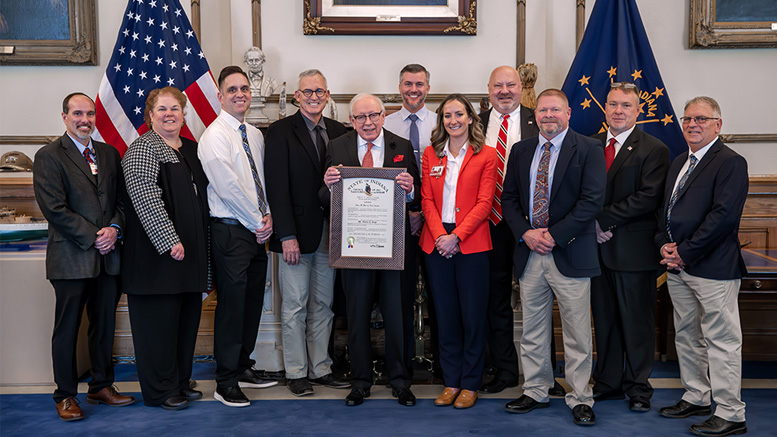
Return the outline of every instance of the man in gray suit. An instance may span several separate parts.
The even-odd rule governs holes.
[[[33,184],[37,202],[50,227],[46,257],[46,273],[55,290],[56,301],[54,329],[52,339],[52,356],[54,377],[57,387],[53,395],[60,419],[67,421],[83,419],[84,415],[76,401],[78,378],[75,352],[81,317],[85,306],[90,325],[88,331],[91,379],[86,402],[122,406],[134,403],[134,397],[120,395],[113,386],[114,379],[112,352],[115,323],[115,309],[119,297],[118,276],[120,270],[118,246],[123,220],[118,201],[123,184],[119,153],[114,147],[91,139],[95,123],[95,103],[83,93],[73,93],[64,98],[62,117],[68,133],[36,152],[33,169]]]

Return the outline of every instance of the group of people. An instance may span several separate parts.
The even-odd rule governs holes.
[[[670,165],[668,147],[636,126],[640,110],[639,91],[633,83],[612,83],[605,105],[607,131],[588,138],[568,128],[572,110],[563,92],[552,88],[539,93],[535,110],[521,105],[522,83],[516,68],[496,67],[487,82],[492,109],[478,114],[465,96],[451,93],[433,113],[425,106],[430,74],[422,65],[409,64],[399,72],[402,109],[388,116],[380,98],[358,93],[348,105],[352,130],[322,114],[330,96],[325,76],[316,69],[301,72],[295,93],[300,111],[269,126],[265,135],[244,120],[252,99],[249,78],[239,66],[224,67],[217,80],[222,111],[196,144],[181,136],[187,97],[172,86],[150,92],[144,111],[149,130],[133,142],[122,159],[113,147],[91,139],[95,118],[95,103],[83,93],[70,94],[62,104],[67,133],[35,154],[34,177],[35,195],[50,226],[46,273],[54,287],[57,300],[52,348],[57,412],[64,421],[84,418],[76,400],[75,339],[83,306],[87,306],[92,379],[86,401],[121,406],[135,401],[114,389],[111,356],[115,307],[121,291],[127,295],[143,403],[176,410],[203,396],[190,383],[202,294],[214,282],[218,295],[214,331],[217,400],[233,408],[250,405],[241,388],[263,388],[276,384],[253,369],[252,354],[259,326],[267,268],[266,247],[279,254],[283,356],[288,390],[295,396],[313,395],[315,385],[350,390],[345,403],[354,407],[369,397],[373,381],[370,314],[377,301],[385,326],[386,371],[393,394],[401,405],[415,406],[411,373],[413,305],[420,265],[425,276],[445,390],[434,400],[436,406],[473,407],[481,390],[493,394],[518,384],[518,358],[524,373],[523,395],[505,405],[507,412],[524,413],[549,406],[549,393],[556,385],[551,364],[552,310],[555,297],[561,314],[568,404],[577,425],[595,425],[594,402],[629,397],[630,411],[649,412],[654,345],[656,271],[666,266],[684,394],[678,404],[658,410],[664,417],[712,416],[690,429],[701,436],[746,433],[741,387],[741,337],[737,300],[740,278],[745,274],[737,234],[748,185],[747,162],[720,141],[721,111],[715,99],[697,96],[685,105],[682,126],[689,149]],[[328,266],[330,188],[341,179],[339,166],[401,168],[395,185],[406,194],[405,270],[340,269],[348,324],[350,379],[335,377],[328,348],[333,322],[334,270]],[[513,342],[512,275],[519,280],[523,332],[518,353]],[[483,386],[485,363],[497,371]],[[592,313],[598,356],[593,366]]]

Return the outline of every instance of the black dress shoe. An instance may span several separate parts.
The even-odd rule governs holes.
[[[659,410],[659,415],[669,418],[686,418],[695,415],[700,415],[704,416],[712,414],[711,408],[708,404],[707,406],[694,405],[684,400],[680,400],[678,403],[672,406],[664,407]]]
[[[309,381],[305,378],[301,378],[297,379],[287,379],[287,387],[291,393],[295,396],[299,397],[314,394],[314,390]]]
[[[573,420],[575,424],[583,426],[590,426],[596,424],[596,420],[595,415],[591,407],[587,405],[583,404],[579,404],[574,407],[572,411],[573,415]]]
[[[278,384],[278,381],[262,377],[259,372],[252,368],[247,368],[238,378],[238,384],[240,388],[266,388],[274,386]]]
[[[326,375],[319,378],[311,379],[310,383],[314,385],[320,385],[325,386],[330,388],[341,389],[350,388],[351,386],[350,382],[346,380],[337,378],[331,373]]]
[[[401,387],[399,388],[392,388],[392,395],[398,399],[398,403],[402,405],[409,406],[416,406],[416,398],[409,388]]]
[[[174,395],[168,398],[160,405],[163,409],[170,410],[179,410],[185,408],[189,405],[189,401],[181,396]]]
[[[548,408],[549,406],[549,402],[539,402],[530,397],[526,395],[523,395],[517,399],[510,402],[505,405],[505,411],[513,413],[527,413],[535,409]]]
[[[604,392],[594,393],[593,398],[596,402],[611,400],[621,400],[625,399],[625,393],[618,391],[613,391],[609,392]]]
[[[566,391],[562,385],[557,381],[554,378],[554,385],[549,390],[548,395],[554,397],[565,397],[566,393]]]
[[[630,399],[629,404],[629,410],[637,412],[645,412],[650,411],[651,407],[649,399],[635,397]]]
[[[365,389],[353,388],[349,394],[346,398],[346,406],[356,406],[362,404],[364,399],[370,396],[370,389]]]
[[[487,393],[498,393],[510,387],[514,387],[518,385],[517,382],[509,383],[499,378],[495,378],[487,384],[485,384],[480,390]]]
[[[747,430],[746,422],[732,422],[713,415],[704,422],[692,425],[689,429],[693,434],[704,436],[721,436],[745,434]]]
[[[180,391],[180,396],[188,401],[193,401],[201,399],[203,397],[203,393],[200,391],[194,390],[190,388],[186,388],[186,389]]]
[[[230,407],[246,407],[250,405],[250,401],[248,399],[238,386],[223,388],[224,389],[217,388],[214,394],[214,398],[223,404]]]

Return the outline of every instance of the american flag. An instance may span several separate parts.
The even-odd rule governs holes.
[[[188,99],[184,126],[181,132],[183,136],[196,140],[219,113],[220,107],[217,96],[218,91],[210,69],[189,21],[178,0],[129,0],[110,62],[102,79],[96,102],[97,111],[95,138],[112,145],[123,155],[130,143],[149,129],[143,119],[146,97],[151,90],[168,86],[173,86],[183,91]]]

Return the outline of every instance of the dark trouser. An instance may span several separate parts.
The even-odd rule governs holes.
[[[602,265],[602,275],[591,279],[591,301],[597,353],[597,360],[593,372],[594,385],[593,389],[595,393],[623,392],[631,398],[651,398],[653,390],[648,380],[652,371],[654,359],[655,322],[656,300],[655,271],[637,272],[612,271]]]
[[[471,254],[458,254],[449,259],[443,257],[433,250],[431,254],[425,255],[431,292],[435,297],[438,324],[440,331],[439,341],[440,359],[445,386],[476,391],[480,389],[485,358],[485,347],[487,296],[487,289],[489,281],[488,255],[484,252]]]
[[[217,363],[216,378],[218,389],[237,386],[238,376],[256,362],[249,357],[254,349],[258,332],[264,297],[268,257],[263,245],[257,243],[255,234],[241,226],[213,222],[211,228],[212,256],[215,273],[215,281],[217,296],[214,324],[214,355]]]
[[[58,403],[69,397],[77,395],[78,381],[76,354],[78,331],[81,323],[81,319],[85,306],[89,322],[88,331],[88,344],[91,379],[88,392],[95,393],[114,383],[114,373],[112,361],[112,354],[115,326],[115,312],[120,294],[118,286],[118,276],[108,275],[103,271],[95,278],[64,280],[51,280],[56,296],[54,328],[52,338],[52,356],[54,379],[57,387],[53,394],[54,401]]]
[[[193,292],[167,295],[139,295],[129,294],[127,298],[137,365],[137,371],[144,402],[146,406],[157,406],[170,397],[179,394],[181,390],[188,388],[192,372],[192,364],[200,318],[202,302],[202,294]]]
[[[512,291],[513,261],[513,254],[515,239],[507,223],[503,220],[496,226],[489,222],[493,250],[488,253],[490,273],[487,315],[488,326],[487,339],[490,362],[497,370],[495,377],[511,384],[518,383],[518,359],[513,337],[514,329],[513,310],[511,304]]]
[[[409,370],[406,366],[405,356],[402,304],[402,296],[400,290],[400,275],[398,271],[377,270],[342,269],[341,273],[346,302],[346,309],[348,321],[348,339],[351,369],[351,383],[354,388],[367,389],[373,384],[372,369],[372,351],[370,337],[370,316],[376,292],[384,323],[386,366],[390,385],[395,388],[410,387],[412,381]]]

